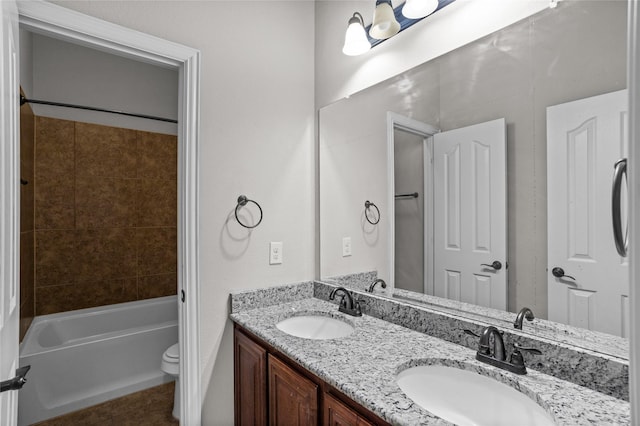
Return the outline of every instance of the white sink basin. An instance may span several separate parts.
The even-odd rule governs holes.
[[[276,327],[286,333],[298,337],[310,339],[331,339],[344,337],[350,335],[354,330],[353,326],[343,321],[331,317],[316,315],[309,315],[305,316],[297,316],[286,319],[276,324]]]
[[[555,424],[548,413],[530,398],[509,386],[471,371],[450,367],[432,365],[414,367],[401,371],[397,377],[397,383],[404,393],[418,405],[443,419],[458,425],[489,426],[511,425],[528,426],[551,426]]]

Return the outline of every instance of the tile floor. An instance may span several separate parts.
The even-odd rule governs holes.
[[[150,426],[160,426],[179,425],[178,421],[172,417],[174,383],[172,382],[132,394],[91,407],[38,423],[35,426],[74,426],[78,425],[89,426],[119,426],[123,425]]]

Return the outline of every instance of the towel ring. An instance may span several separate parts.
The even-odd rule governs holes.
[[[256,227],[261,223],[263,216],[263,212],[261,207],[256,201],[248,199],[245,195],[240,195],[237,200],[237,205],[235,209],[235,217],[239,224],[245,228],[252,229]],[[260,218],[256,224],[252,226],[244,224],[240,219],[238,215],[238,212],[240,208],[245,206],[249,203],[254,203],[258,208],[260,212]]]
[[[373,225],[377,225],[379,222],[381,217],[380,212],[378,208],[374,203],[367,200],[364,205],[365,205],[365,217],[368,222]],[[368,215],[367,212],[370,208],[372,206],[376,209],[377,213],[377,220],[374,222],[370,220]]]

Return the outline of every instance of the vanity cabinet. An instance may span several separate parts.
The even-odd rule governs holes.
[[[324,419],[323,426],[373,426],[373,423],[371,423],[362,417],[356,412],[338,400],[334,398],[329,394],[325,394],[324,403]]]
[[[274,425],[286,425],[297,426],[318,424],[318,386],[293,370],[269,353],[268,358],[269,406],[269,424]]]
[[[340,426],[359,426],[390,425],[384,421],[287,357],[276,349],[236,323],[234,330],[234,369],[235,425],[284,425],[317,426],[321,425]]]
[[[267,426],[267,351],[244,334],[236,332],[234,336],[234,369],[235,383],[234,388],[235,412],[235,426],[245,425]]]

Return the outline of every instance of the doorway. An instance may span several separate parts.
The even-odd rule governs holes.
[[[200,400],[198,292],[199,292],[197,235],[198,231],[197,200],[198,174],[197,152],[198,148],[199,72],[200,55],[199,51],[93,18],[46,2],[24,2],[18,5],[19,23],[24,29],[129,58],[176,69],[179,73],[178,152],[178,277],[179,317],[181,405],[181,419],[186,424],[200,424]],[[6,207],[15,217],[18,213],[18,195],[11,191],[7,196]],[[15,158],[4,158],[3,170],[12,171]],[[6,138],[12,142],[12,153],[18,152],[18,137]],[[3,344],[3,350],[13,354],[13,349]],[[19,242],[13,240],[15,253]],[[9,111],[8,116],[15,115],[17,111]],[[12,235],[18,233],[19,229],[12,229]],[[15,74],[13,84],[18,80]],[[12,226],[18,227],[14,220]],[[17,346],[17,340],[11,344]]]

